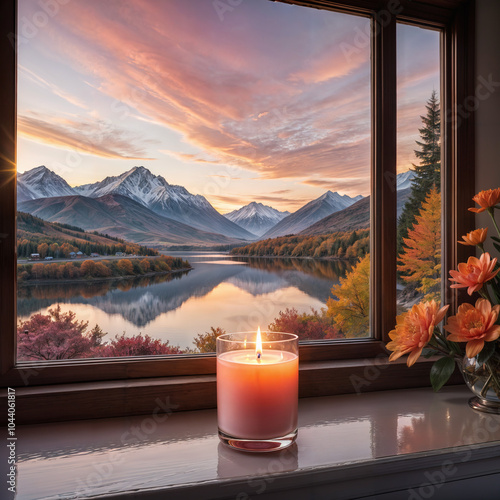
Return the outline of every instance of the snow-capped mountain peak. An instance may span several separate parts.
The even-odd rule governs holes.
[[[31,199],[45,198],[61,196],[69,196],[77,194],[62,177],[42,165],[18,175],[17,179],[18,187],[18,195],[19,201],[25,201]]]
[[[288,211],[282,212],[277,210],[272,207],[263,204],[259,202],[252,202],[245,206],[226,214],[225,217],[235,223],[254,234],[260,236],[270,229],[284,218],[290,214]]]
[[[201,206],[208,207],[210,204],[203,196],[190,194],[183,186],[170,185],[162,176],[152,174],[146,167],[135,167],[117,176],[107,177],[102,181],[92,184],[75,187],[75,191],[82,195],[95,198],[111,194],[120,194],[128,197],[150,208],[151,205],[161,203],[167,200],[179,202],[186,201]]]
[[[396,180],[396,187],[398,191],[401,190],[409,188],[412,186],[412,183],[416,176],[416,173],[412,170],[408,170],[408,171],[398,174]]]
[[[153,174],[150,170],[142,166],[137,166],[117,176],[105,178],[102,182],[80,186],[75,188],[78,193],[85,196],[96,198],[110,194],[121,194],[139,203],[162,216],[184,223],[201,230],[215,232],[227,236],[245,239],[255,239],[254,235],[227,219],[214,209],[205,197],[201,195],[193,195],[183,186],[169,184],[162,176]]]
[[[360,195],[353,198],[347,195],[341,195],[337,192],[327,191],[326,193],[304,205],[297,211],[286,217],[263,235],[266,238],[272,238],[289,234],[297,234],[323,218],[348,207],[352,205],[364,197]]]
[[[317,199],[316,201],[324,201],[337,210],[339,206],[346,208],[356,202],[363,198],[361,195],[359,195],[353,198],[347,195],[341,195],[337,192],[333,192],[329,190]]]

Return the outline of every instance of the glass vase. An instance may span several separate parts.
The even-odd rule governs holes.
[[[469,400],[469,406],[474,409],[488,413],[500,414],[500,356],[495,353],[487,362],[482,364],[478,363],[477,358],[469,358],[465,355],[462,365],[462,370],[463,376],[468,387],[476,395]]]

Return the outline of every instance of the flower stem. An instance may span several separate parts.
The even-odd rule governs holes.
[[[499,399],[500,397],[500,380],[498,379],[498,375],[496,371],[496,367],[492,367],[490,362],[489,360],[486,364],[487,368],[490,372],[490,376],[494,384],[494,389],[496,394]]]
[[[486,398],[487,392],[489,389],[492,379],[492,375],[491,372],[483,387],[480,392],[480,396],[484,398]]]
[[[494,216],[494,209],[489,207],[488,212],[491,218],[499,236],[500,238],[500,230],[499,226],[498,226]]]
[[[485,285],[481,290],[477,290],[480,295],[491,303],[492,301],[487,288],[487,285]]]

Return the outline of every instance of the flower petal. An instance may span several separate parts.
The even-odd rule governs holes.
[[[484,340],[487,341],[492,341],[497,340],[500,336],[500,325],[495,325],[487,331],[487,332],[484,336]]]
[[[471,340],[467,343],[466,348],[466,354],[468,358],[473,358],[478,355],[481,350],[483,349],[484,345],[484,340],[480,339],[475,339],[477,340]]]
[[[422,353],[423,347],[422,348],[412,351],[409,356],[407,360],[407,364],[409,368],[410,367],[415,363]]]

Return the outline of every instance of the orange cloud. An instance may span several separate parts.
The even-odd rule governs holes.
[[[111,129],[107,126],[100,130],[95,123],[72,122],[67,119],[51,122],[39,118],[24,116],[18,116],[18,130],[19,134],[35,141],[50,145],[69,149],[106,158],[116,158],[140,160],[150,160],[155,159],[146,157],[143,149],[133,144],[132,139],[128,134],[113,127]]]
[[[83,2],[69,2],[39,35],[38,40],[50,57],[70,66],[105,97],[125,104],[144,120],[163,125],[176,132],[198,153],[164,152],[182,160],[233,165],[253,171],[262,179],[292,178],[303,180],[304,174],[341,185],[349,179],[360,189],[369,174],[371,132],[370,47],[365,47],[347,54],[342,51],[341,42],[351,42],[359,30],[364,31],[368,19],[349,15],[269,2],[244,2],[231,13],[231,23],[221,23],[211,2],[194,0],[168,3],[142,0],[131,0],[121,3],[87,0]],[[124,135],[114,134],[114,141],[100,152],[136,157],[144,154],[137,140],[124,145]],[[37,133],[48,129],[50,141],[78,142],[77,130],[54,130],[46,124]],[[416,64],[417,71],[405,83],[418,82],[431,72],[419,72]],[[23,125],[25,133],[36,127],[32,123]]]

